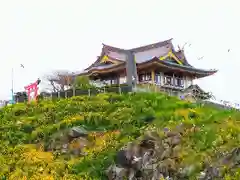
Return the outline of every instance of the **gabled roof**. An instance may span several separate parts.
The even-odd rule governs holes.
[[[206,92],[204,90],[200,88],[197,84],[192,84],[194,85],[190,85],[187,89],[186,87],[186,90],[192,89],[190,90],[197,90],[201,92]]]
[[[120,60],[107,55],[103,53],[102,52],[101,56],[98,56],[96,61],[89,66],[89,67],[83,70],[88,70],[95,66],[96,65],[100,65],[101,61],[105,58],[109,60],[107,61],[113,62],[117,62],[115,64],[121,63],[122,62],[126,62],[121,60]]]
[[[129,49],[125,49],[119,48],[112,46],[104,44],[103,45],[102,50],[100,56],[98,56],[96,61],[86,69],[86,70],[90,68],[99,63],[104,56],[108,56],[109,59],[117,61],[126,61],[126,58],[116,58],[116,56],[119,57],[123,57],[123,55],[125,55],[129,52],[134,53],[143,52],[148,50],[157,48],[162,47],[164,47],[158,50],[158,56],[160,57],[165,56],[171,51],[178,60],[179,57],[179,61],[183,62],[183,64],[188,65],[190,65],[184,60],[185,58],[185,56],[183,52],[176,52],[173,46],[172,42],[172,38],[167,40],[155,43],[148,45],[142,46],[135,48]],[[136,58],[136,63],[142,63],[151,59],[155,56],[157,55],[155,54],[154,56],[146,58],[147,57],[140,57]]]
[[[172,38],[167,40],[151,44],[130,49],[125,49],[114,47],[109,45],[103,44],[102,53],[103,54],[109,54],[109,52],[115,52],[122,53],[126,53],[126,51],[129,51],[133,53],[141,52],[161,47],[167,47],[160,50],[159,51],[161,52],[158,52],[159,56],[159,57],[164,56],[165,56],[171,51],[182,63],[182,64],[186,65],[191,66],[188,62],[186,58],[183,50],[176,51],[172,43]],[[153,58],[155,56],[146,58],[144,57],[140,59],[136,59],[136,63],[142,63],[149,60]],[[125,59],[117,59],[120,60],[125,61]],[[109,56],[112,58],[114,57]]]
[[[140,52],[148,50],[154,48],[165,46],[170,45],[168,46],[173,46],[172,43],[172,38],[164,41],[162,41],[155,43],[151,44],[142,46],[135,48],[129,49],[125,49],[114,47],[109,45],[103,44],[104,49],[106,50],[118,52],[123,52],[127,51],[136,52]]]
[[[196,68],[189,64],[186,58],[183,50],[176,51],[172,43],[172,38],[167,40],[158,42],[152,44],[130,49],[125,49],[114,47],[109,45],[103,44],[102,50],[100,56],[98,56],[96,61],[86,69],[84,70],[87,71],[93,68],[98,69],[97,66],[105,67],[101,65],[103,64],[103,62],[107,61],[112,63],[112,67],[116,66],[126,61],[126,57],[129,52],[135,54],[135,60],[137,65],[142,65],[146,63],[151,63],[151,61],[155,61],[159,65],[178,70],[185,70],[192,74],[196,72],[197,76],[202,77],[213,74],[218,71],[216,70],[205,70]],[[152,49],[156,49],[156,51],[153,51],[149,52],[149,56],[147,53],[139,53],[142,52],[147,51]],[[108,59],[104,61],[103,59]],[[170,61],[173,60],[173,62]]]
[[[188,66],[192,66],[191,63],[190,65],[186,58],[185,54],[183,50],[178,50],[180,51],[176,51],[172,52],[183,62],[183,64]]]
[[[192,85],[191,85],[184,90],[184,92],[189,92],[190,90],[193,94],[193,95],[194,95],[199,98],[200,97],[202,99],[208,99],[215,98],[211,93],[207,92],[206,92],[202,89],[196,84]],[[197,90],[197,94],[195,94],[193,93],[196,93]]]

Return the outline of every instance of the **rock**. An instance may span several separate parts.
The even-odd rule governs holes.
[[[177,132],[169,131],[170,132],[165,132],[166,137],[180,136],[181,135]]]
[[[170,158],[165,159],[162,163],[165,164],[163,165],[169,169],[173,170],[177,170],[176,169],[175,161]]]
[[[72,138],[84,137],[88,136],[88,133],[84,128],[80,127],[74,127],[70,129],[68,135]]]
[[[181,137],[179,136],[175,136],[172,138],[171,145],[174,146],[179,145],[181,142]]]
[[[73,149],[71,152],[72,154],[76,156],[80,155],[81,151],[80,149]]]
[[[169,158],[170,158],[172,151],[172,149],[170,148],[166,149],[165,150],[162,154],[161,156],[161,160],[163,160]]]
[[[61,149],[61,153],[67,153],[68,151],[68,144],[63,144]]]
[[[181,146],[179,145],[178,145],[174,147],[172,151],[172,158],[178,158],[181,150]]]
[[[141,141],[139,145],[141,148],[148,149],[154,149],[155,147],[155,145],[153,141],[149,139],[145,139]]]
[[[115,166],[116,165],[111,165],[105,172],[109,180],[115,180],[116,178],[116,172],[114,171],[115,169],[114,170]]]
[[[196,169],[195,165],[192,165],[184,167],[182,171],[181,172],[182,176],[185,177],[189,177],[195,170]]]
[[[180,124],[176,126],[176,131],[180,133],[181,134],[183,134],[185,130],[184,124],[182,123],[180,123]]]
[[[159,141],[160,139],[160,138],[159,134],[155,131],[151,132],[153,131],[149,131],[144,135],[144,139],[150,139],[154,141]]]
[[[132,161],[131,157],[130,157],[127,155],[127,151],[125,150],[121,150],[117,152],[116,160],[116,164],[120,167],[127,168],[131,168],[132,166]]]
[[[209,167],[204,171],[206,172],[202,173],[202,178],[201,176],[202,180],[210,180],[214,179],[219,178],[221,177],[220,170],[218,168],[214,167]],[[204,173],[204,177],[203,175]]]
[[[166,149],[170,148],[170,145],[166,142],[163,143],[163,148]]]
[[[107,174],[109,180],[123,180],[123,177],[126,177],[127,173],[127,171],[123,168],[118,167],[115,165],[110,166],[106,171],[106,175]]]
[[[121,169],[112,168],[112,170],[116,176],[112,179],[115,180],[129,179],[136,180],[159,180],[160,178],[169,179],[178,179],[177,175],[179,174],[177,166],[178,168],[177,158],[181,150],[181,145],[180,147],[181,140],[181,136],[179,132],[166,132],[166,137],[162,139],[157,132],[147,132],[143,138],[139,143],[130,143],[124,148],[117,153],[116,158],[116,167]]]
[[[117,177],[122,177],[126,176],[127,172],[126,174],[127,171],[123,168],[120,168],[116,166],[115,165],[115,170]]]
[[[201,173],[200,171],[200,175],[198,177],[199,180],[204,180],[204,179],[206,175],[206,173],[202,171]]]

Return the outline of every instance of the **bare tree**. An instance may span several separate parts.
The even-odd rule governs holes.
[[[74,81],[74,77],[73,73],[65,70],[58,70],[51,73],[52,74],[45,75],[45,78],[48,83],[49,86],[50,84],[51,90],[51,91],[55,92],[62,91],[66,90],[67,87],[71,87],[73,85]]]

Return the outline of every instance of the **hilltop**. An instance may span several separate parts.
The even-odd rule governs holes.
[[[69,180],[80,179],[89,180],[87,179],[102,180],[107,179],[106,175],[111,176],[125,176],[132,174],[127,170],[132,169],[135,178],[149,179],[153,177],[168,176],[177,179],[191,179],[201,178],[239,179],[240,143],[240,113],[235,111],[222,110],[206,105],[194,104],[158,93],[133,93],[124,95],[110,94],[100,94],[96,96],[80,96],[67,99],[60,99],[55,101],[43,100],[38,103],[24,104],[17,104],[11,107],[5,107],[0,110],[1,129],[0,160],[0,178],[5,179],[64,179]],[[131,156],[132,152],[136,157],[132,160],[137,162],[138,166],[123,161]],[[137,159],[145,158],[144,151],[149,158],[142,161]],[[150,170],[145,167],[151,165]],[[120,168],[116,168],[115,163]]]

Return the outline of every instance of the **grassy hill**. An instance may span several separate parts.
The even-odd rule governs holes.
[[[165,136],[164,129],[169,131],[174,131],[181,126],[182,130],[181,137],[181,146],[172,166],[179,171],[182,169],[187,171],[187,179],[195,178],[207,167],[220,166],[219,161],[227,155],[232,159],[220,167],[222,178],[229,179],[239,179],[238,171],[239,171],[240,150],[238,150],[240,142],[240,113],[234,111],[220,110],[213,107],[193,104],[170,97],[163,94],[145,93],[138,93],[136,94],[121,95],[113,94],[101,94],[93,97],[83,96],[75,97],[68,99],[61,99],[57,101],[42,101],[38,103],[27,104],[18,104],[11,107],[6,107],[0,110],[1,129],[0,134],[0,176],[3,179],[37,179],[41,180],[48,179],[64,179],[69,180],[78,179],[91,180],[89,179],[102,180],[107,179],[105,171],[110,165],[114,164],[116,155],[119,150],[129,142],[135,141],[147,132],[157,132],[160,138]]]

